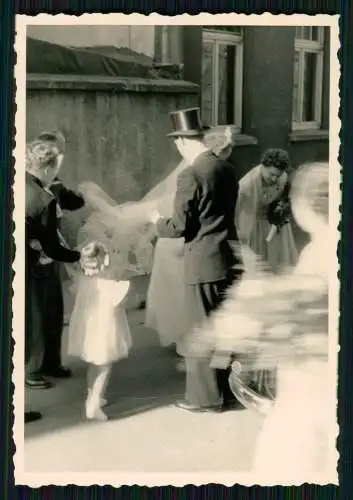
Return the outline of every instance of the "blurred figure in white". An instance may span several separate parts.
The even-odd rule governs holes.
[[[275,273],[281,272],[287,268],[295,266],[298,259],[298,253],[295,243],[292,230],[289,194],[290,186],[288,171],[290,167],[289,157],[286,151],[276,148],[265,150],[260,165],[253,168],[239,181],[239,196],[236,211],[236,224],[241,242],[249,246],[252,251],[266,263],[268,270]],[[258,393],[273,399],[276,393],[276,373],[274,369],[252,373],[252,383]]]
[[[303,310],[304,320],[300,327],[304,330],[296,332],[302,339],[302,351],[286,359],[279,360],[278,379],[278,396],[272,410],[266,419],[258,442],[254,468],[260,473],[284,478],[292,474],[296,479],[304,481],[310,479],[310,474],[324,471],[328,454],[328,432],[330,420],[333,415],[329,405],[328,354],[328,275],[331,259],[335,259],[335,249],[331,254],[329,244],[330,239],[328,219],[329,210],[328,189],[328,164],[315,164],[306,166],[299,170],[292,188],[292,209],[297,222],[303,230],[310,234],[310,242],[302,252],[295,273],[297,279],[301,280],[304,292],[308,293],[306,310]],[[316,315],[312,314],[316,308]],[[308,288],[304,290],[307,282]]]
[[[206,327],[211,348],[217,352],[237,353],[238,359],[232,363],[233,370],[230,376],[230,385],[235,395],[244,406],[256,409],[266,415],[257,443],[253,467],[258,482],[280,484],[311,482],[315,474],[321,477],[327,470],[329,451],[329,435],[330,423],[335,423],[335,409],[330,401],[330,384],[328,366],[328,293],[330,264],[336,257],[336,247],[330,243],[328,188],[328,164],[308,164],[300,168],[293,181],[291,196],[293,213],[297,222],[310,236],[310,241],[301,254],[295,270],[279,275],[255,270],[246,276],[241,284],[229,294],[228,299]],[[247,373],[249,368],[263,370],[272,365],[277,365],[277,396],[275,402],[270,402],[252,390],[241,372]],[[220,368],[222,358],[214,355],[213,364]],[[241,331],[234,331],[233,325],[241,325]],[[200,348],[195,338],[195,349]]]

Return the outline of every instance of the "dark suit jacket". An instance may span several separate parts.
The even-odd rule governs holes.
[[[81,194],[70,189],[66,188],[59,178],[56,178],[49,189],[53,192],[59,204],[59,205],[62,210],[75,211],[82,208],[85,204],[84,198]]]
[[[177,184],[174,213],[171,219],[160,219],[157,223],[157,232],[160,237],[178,238],[183,237],[185,241],[184,250],[185,275],[187,284],[208,283],[227,279],[232,268],[242,265],[240,254],[236,252],[238,239],[235,223],[235,209],[238,193],[238,183],[233,166],[209,152],[200,155],[192,165],[184,170],[179,176]]]
[[[31,240],[38,240],[45,254],[54,260],[61,262],[77,262],[80,258],[80,252],[68,249],[61,245],[57,232],[57,202],[56,198],[45,190],[37,178],[26,172],[26,264],[31,270],[37,263],[41,252],[31,248],[30,244]]]

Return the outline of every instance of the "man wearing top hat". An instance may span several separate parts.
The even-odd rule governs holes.
[[[170,219],[161,218],[158,212],[150,213],[150,219],[155,223],[158,236],[168,238],[184,238],[185,301],[188,316],[189,332],[196,326],[201,324],[222,303],[226,289],[240,278],[243,270],[241,258],[237,252],[238,238],[235,223],[235,209],[238,193],[238,183],[233,166],[217,156],[206,148],[203,142],[204,128],[201,123],[199,107],[174,112],[170,114],[173,130],[168,136],[173,138],[176,146],[182,156],[190,165],[179,175],[173,215]],[[195,355],[188,348],[188,334],[177,345],[178,351],[185,357],[186,367],[186,387],[184,400],[177,402],[179,408],[192,411],[219,411],[235,402],[228,384],[228,370],[213,370],[210,366],[210,353]]]

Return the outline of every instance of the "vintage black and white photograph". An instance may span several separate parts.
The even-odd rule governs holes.
[[[16,247],[13,311],[15,407],[15,477],[19,484],[116,484],[174,485],[215,483],[268,484],[337,483],[337,426],[336,405],[339,291],[337,253],[340,196],[339,135],[338,16],[209,15],[165,17],[157,15],[121,15],[43,16],[17,16],[16,115],[15,235]]]

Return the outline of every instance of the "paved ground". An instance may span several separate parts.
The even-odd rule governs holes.
[[[75,377],[68,381],[61,381],[54,389],[43,391],[29,391],[26,397],[32,408],[42,411],[44,419],[25,427],[25,471],[30,472],[48,472],[127,471],[160,472],[245,471],[250,467],[256,438],[262,418],[247,409],[221,414],[194,414],[175,409],[172,404],[183,392],[183,375],[175,370],[173,353],[159,346],[157,335],[143,326],[144,312],[131,309],[128,314],[134,342],[134,347],[130,357],[116,364],[108,391],[109,405],[106,410],[110,418],[108,422],[86,422],[83,414],[85,366],[72,360],[66,360],[74,370]],[[139,297],[143,296],[144,282],[137,285]],[[66,294],[67,311],[70,309],[70,295]],[[132,296],[131,304],[137,301]]]

